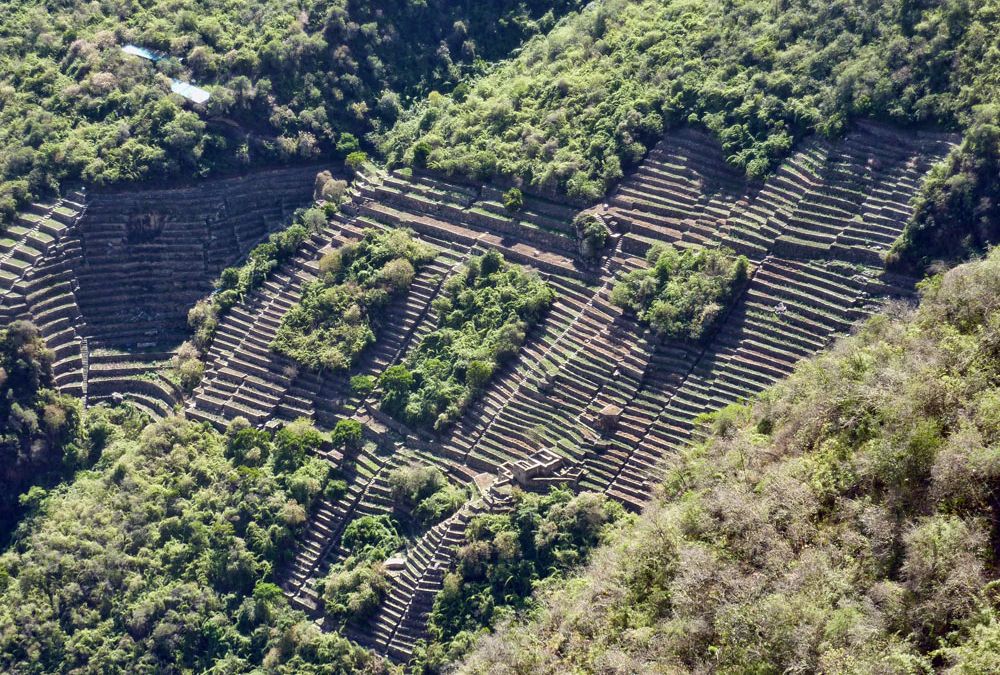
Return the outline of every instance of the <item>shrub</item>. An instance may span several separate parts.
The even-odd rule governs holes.
[[[346,526],[340,543],[355,556],[365,559],[386,559],[402,546],[402,540],[398,534],[395,525],[389,516],[383,514],[377,516],[365,515],[354,519]]]
[[[331,439],[334,445],[355,449],[359,447],[363,436],[363,427],[359,421],[351,419],[345,419],[337,422],[331,435]]]
[[[318,453],[324,442],[323,434],[313,427],[307,419],[302,418],[284,426],[275,433],[273,454],[275,467],[282,471],[293,472],[303,465],[307,456]]]
[[[347,155],[345,163],[348,168],[355,172],[360,172],[368,162],[368,155],[362,151],[354,151]]]
[[[349,620],[360,621],[372,613],[379,605],[389,588],[388,576],[381,562],[358,562],[350,559],[350,565],[346,562],[334,565],[323,583],[323,607],[325,615],[334,621],[345,622]]]
[[[413,165],[420,168],[425,168],[432,151],[430,144],[425,141],[420,141],[413,147]]]
[[[426,335],[402,363],[386,369],[380,379],[382,408],[407,423],[439,429],[456,419],[482,389],[503,361],[515,355],[525,339],[526,331],[538,321],[554,300],[553,291],[535,275],[506,262],[501,254],[495,250],[474,259],[444,284],[444,292],[435,300],[434,309],[438,317],[438,327]]]
[[[267,456],[250,468],[234,460],[247,453],[237,448],[250,426],[235,420],[225,438],[207,426],[172,417],[137,432],[131,420],[105,408],[99,414],[111,427],[103,461],[47,495],[34,519],[20,531],[28,550],[6,550],[0,563],[0,634],[0,671],[21,672],[26,664],[45,673],[73,670],[81,657],[98,672],[205,672],[226,663],[279,672],[353,672],[378,668],[377,661],[338,635],[315,632],[306,617],[290,607],[281,590],[268,581],[273,569],[286,563],[306,508],[290,491],[311,492],[306,472],[289,474],[277,470]],[[65,623],[63,613],[68,607],[93,609],[76,613],[72,623]],[[29,498],[33,506],[41,495],[36,490]],[[76,644],[71,652],[54,646]],[[55,567],[40,562],[59,558]]]
[[[520,189],[516,187],[513,187],[505,192],[502,197],[502,202],[504,207],[509,213],[513,213],[522,209],[524,205],[523,195]]]
[[[375,377],[370,375],[359,375],[351,377],[350,382],[351,390],[356,394],[365,397],[369,395],[375,388],[377,381]]]
[[[706,336],[747,278],[748,262],[744,256],[736,257],[731,251],[724,249],[678,250],[671,246],[653,246],[646,255],[649,269],[635,270],[622,277],[613,288],[611,298],[613,303],[636,314],[641,321],[650,325],[660,334],[668,337],[698,340]]]
[[[444,487],[447,481],[442,473],[436,468],[420,464],[412,464],[392,470],[389,476],[389,484],[392,490],[394,498],[398,501],[408,501],[412,503],[417,503]]]
[[[684,7],[655,0],[599,0],[570,15],[547,36],[532,41],[509,59],[445,95],[430,96],[407,112],[380,143],[391,161],[407,157],[418,142],[433,143],[438,170],[470,176],[501,174],[544,189],[557,189],[589,204],[605,193],[669,131],[685,124],[703,128],[717,138],[728,161],[756,180],[771,172],[800,139],[812,134],[840,135],[856,117],[871,117],[906,124],[942,124],[968,130],[975,123],[974,106],[998,103],[991,78],[997,65],[982,41],[996,21],[990,4],[967,5],[911,4],[902,10],[887,4],[869,6],[856,0],[834,3],[800,0],[774,8],[713,0]],[[980,207],[960,206],[954,219],[955,243],[941,239],[949,253],[963,249],[962,239],[990,222],[968,212],[990,210],[988,201]],[[955,196],[980,192],[956,186]],[[937,213],[951,220],[943,203]],[[935,255],[932,245],[918,255]]]
[[[579,216],[574,220],[574,224],[580,253],[585,259],[591,259],[599,257],[607,242],[610,233],[603,220],[590,212]]]
[[[322,278],[305,286],[300,300],[283,316],[271,348],[312,369],[340,370],[349,368],[358,356],[376,338],[370,321],[385,305],[392,296],[405,290],[413,280],[415,269],[433,258],[433,250],[413,238],[408,230],[377,231],[369,230],[357,244],[348,244],[323,256],[318,264]]]

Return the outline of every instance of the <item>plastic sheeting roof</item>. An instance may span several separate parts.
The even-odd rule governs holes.
[[[178,94],[195,103],[203,103],[211,97],[209,92],[190,83],[176,80],[172,80],[171,91]]]
[[[195,103],[204,103],[211,97],[209,92],[188,82],[175,79],[171,80],[171,91],[178,94]],[[165,55],[133,44],[129,44],[122,47],[122,51],[128,54],[155,62],[163,60],[167,58]]]
[[[122,51],[128,54],[156,62],[163,59],[164,56],[146,48],[130,44],[123,46]]]

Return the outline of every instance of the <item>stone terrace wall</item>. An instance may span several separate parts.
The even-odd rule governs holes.
[[[348,555],[339,544],[344,525],[360,514],[390,513],[393,508],[388,476],[393,468],[413,461],[437,467],[477,495],[461,512],[415,539],[386,599],[368,622],[348,627],[352,637],[398,660],[405,660],[424,633],[427,611],[462,539],[465,523],[478,512],[503,510],[509,502],[500,489],[510,482],[509,463],[550,447],[584,471],[581,487],[606,493],[631,508],[641,508],[657,479],[660,459],[697,438],[696,416],[759,392],[875,310],[885,297],[910,295],[913,280],[888,277],[881,268],[881,256],[906,222],[910,199],[930,165],[945,154],[955,139],[938,134],[909,134],[866,123],[839,141],[810,140],[765,183],[750,183],[726,164],[720,147],[706,135],[688,129],[669,135],[607,201],[593,208],[616,230],[599,264],[580,261],[572,228],[575,207],[528,195],[524,210],[508,215],[500,204],[502,190],[425,173],[377,175],[358,184],[352,201],[324,234],[221,323],[203,384],[188,405],[188,415],[222,426],[239,414],[261,425],[306,416],[327,427],[346,416],[360,420],[381,450],[328,455],[349,485],[344,496],[319,500],[294,559],[281,573],[282,586],[295,605],[318,613],[320,582],[331,565]],[[379,413],[376,401],[352,394],[347,381],[354,374],[376,374],[402,359],[437,322],[431,303],[446,277],[470,256],[496,247],[511,260],[536,268],[557,290],[557,301],[514,360],[497,373],[480,399],[453,426],[437,436],[409,428]],[[408,294],[394,302],[378,330],[378,341],[348,373],[312,373],[268,351],[277,326],[326,249],[359,237],[364,229],[406,226],[440,250],[439,258],[418,275]],[[656,241],[685,246],[730,246],[753,260],[751,279],[713,337],[706,345],[663,341],[609,303],[610,291],[619,274],[645,265],[642,255]],[[599,412],[611,404],[624,410],[616,427],[601,429]]]
[[[127,347],[177,344],[187,335],[186,318],[188,308],[211,291],[211,285],[223,268],[236,263],[270,232],[287,225],[293,210],[310,204],[317,167],[306,167],[257,172],[236,178],[219,179],[175,188],[89,194],[87,213],[78,225],[84,264],[75,272],[79,283],[78,302],[93,339],[105,345]]]

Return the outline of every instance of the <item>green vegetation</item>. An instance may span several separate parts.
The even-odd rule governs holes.
[[[0,557],[0,669],[14,673],[90,671],[97,672],[246,672],[256,669],[282,673],[352,673],[365,668],[375,673],[383,668],[374,658],[335,633],[322,633],[301,614],[290,609],[281,590],[270,582],[273,569],[287,557],[310,503],[322,489],[327,464],[318,459],[299,461],[294,452],[278,467],[279,445],[308,444],[315,434],[301,425],[286,432],[284,441],[273,442],[269,435],[235,421],[224,437],[204,426],[172,418],[147,427],[140,435],[105,426],[107,446],[95,469],[79,473],[73,482],[49,493],[10,550]]]
[[[425,528],[430,527],[458,511],[468,498],[468,493],[464,488],[451,484],[442,472],[436,468],[416,463],[394,469],[390,474],[389,481],[396,504],[396,509],[415,519]]]
[[[224,269],[215,284],[215,291],[209,298],[198,301],[188,312],[188,323],[194,332],[193,343],[198,350],[205,353],[210,345],[221,317],[231,308],[261,286],[276,268],[293,257],[312,232],[316,232],[327,224],[326,216],[316,207],[297,211],[290,226],[269,236],[267,241],[256,246],[249,254],[242,266]],[[178,374],[183,378],[185,365],[190,359],[190,353],[177,360]],[[306,227],[307,222],[311,223],[311,229]]]
[[[1000,59],[991,37],[998,15],[993,0],[870,3],[859,0],[768,0],[691,2],[682,0],[600,0],[567,17],[549,34],[532,39],[516,56],[449,96],[433,95],[407,113],[383,139],[382,148],[392,159],[410,161],[419,145],[428,167],[482,177],[500,174],[518,177],[530,185],[562,190],[579,199],[595,200],[642,158],[666,129],[694,123],[717,136],[731,162],[753,177],[765,176],[802,136],[812,132],[841,134],[852,117],[873,117],[900,123],[968,124],[973,105],[999,101],[995,79]]]
[[[707,336],[747,278],[748,262],[744,256],[737,257],[729,249],[678,249],[671,246],[654,245],[647,253],[646,258],[651,267],[626,273],[614,286],[611,297],[613,303],[636,314],[642,322],[650,325],[660,334],[668,337],[698,340]]]
[[[362,620],[377,608],[389,587],[388,578],[383,564],[385,560],[402,547],[403,542],[392,519],[386,515],[373,516],[367,515],[356,518],[348,524],[344,531],[341,544],[351,553],[346,559],[332,566],[323,584],[323,608],[328,617],[341,623]]]
[[[618,504],[594,493],[573,494],[564,490],[554,490],[544,496],[515,491],[513,510],[508,514],[476,516],[466,531],[466,543],[459,549],[455,569],[446,576],[443,589],[436,598],[430,617],[431,641],[417,650],[414,666],[415,672],[440,672],[444,666],[462,655],[474,641],[476,635],[485,632],[497,619],[533,607],[532,592],[545,582],[585,562],[590,552],[602,539],[607,525],[621,521],[623,511]]]
[[[29,322],[16,321],[0,331],[0,466],[4,467],[0,475],[0,540],[4,540],[24,510],[35,508],[45,494],[45,489],[73,471],[89,464],[101,451],[103,443],[99,433],[90,440],[81,420],[81,407],[75,398],[55,393],[52,369],[52,354],[47,349],[36,327]]]
[[[425,336],[404,362],[386,369],[379,380],[382,408],[407,423],[440,429],[456,419],[482,389],[502,363],[515,355],[524,341],[527,331],[538,321],[554,300],[554,292],[536,274],[506,262],[500,252],[492,251],[473,259],[460,271],[446,281],[442,295],[435,299],[433,306],[438,318],[438,327]]]
[[[574,227],[579,246],[580,254],[586,259],[597,259],[607,243],[610,233],[603,220],[593,213],[584,213],[576,217],[574,221]]]
[[[284,316],[271,347],[310,368],[336,370],[348,368],[365,347],[375,340],[372,319],[393,295],[406,290],[412,281],[417,267],[433,259],[434,253],[430,247],[415,240],[409,230],[398,229],[387,231],[368,230],[360,242],[347,244],[325,255],[319,262],[321,279],[304,286],[302,297]]]
[[[140,4],[44,3],[34,0],[10,0],[0,18],[0,222],[12,215],[15,205],[65,179],[79,178],[99,184],[155,178],[173,174],[198,175],[253,163],[312,159],[331,152],[343,158],[358,150],[364,135],[392,124],[407,99],[439,87],[452,88],[464,74],[482,69],[485,62],[506,55],[527,37],[552,26],[556,16],[578,5],[574,0],[503,0],[499,2],[458,4],[441,0],[371,3],[348,0],[307,0],[293,5],[275,0],[239,4],[220,0],[154,0]],[[211,91],[210,100],[194,107],[169,92],[170,78],[192,79]],[[153,64],[119,51],[128,42],[167,53],[171,58]]]
[[[506,627],[483,644],[462,672],[596,672],[613,662],[618,672],[823,672],[964,673],[997,672],[1000,614],[996,599],[1000,520],[997,492],[1000,487],[1000,349],[1000,318],[995,305],[1000,289],[1000,250],[982,262],[964,265],[923,283],[920,309],[875,317],[855,336],[842,340],[831,353],[805,363],[790,379],[767,392],[750,407],[732,406],[712,416],[713,433],[705,443],[668,457],[664,490],[633,528],[622,529],[612,544],[598,552],[586,574],[550,592],[530,624]]]
[[[922,272],[935,262],[956,263],[985,252],[989,246],[1000,242],[1000,106],[984,106],[976,110],[975,122],[970,126],[961,145],[953,151],[943,163],[934,168],[916,202],[913,216],[889,256],[889,263],[910,272]]]
[[[505,209],[508,213],[514,213],[523,208],[524,204],[523,194],[519,188],[513,187],[506,191],[502,196],[502,202]]]

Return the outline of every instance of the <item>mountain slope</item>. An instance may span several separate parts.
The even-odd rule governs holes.
[[[0,27],[0,217],[9,216],[19,202],[67,178],[102,183],[140,180],[176,174],[199,175],[221,168],[239,168],[249,163],[309,159],[335,150],[342,156],[358,148],[362,134],[392,123],[409,96],[437,87],[451,88],[463,74],[481,67],[481,61],[503,57],[526,37],[553,24],[554,18],[575,6],[574,0],[508,0],[483,4],[401,0],[379,4],[346,0],[309,0],[299,3],[204,0],[108,4],[17,1],[5,3]],[[209,89],[212,97],[203,105],[191,106],[170,93],[170,78],[192,79]],[[154,64],[120,51],[129,42],[161,53],[165,58]]]
[[[1000,239],[989,204],[1000,191],[996,135],[1000,51],[994,31],[1000,12],[996,0],[940,1],[801,0],[730,2],[723,0],[601,0],[565,17],[549,34],[535,37],[513,58],[447,96],[433,94],[411,110],[384,136],[381,147],[390,159],[483,178],[498,174],[585,200],[596,200],[638,163],[667,130],[687,124],[705,128],[721,141],[729,162],[756,179],[771,173],[803,137],[813,133],[839,137],[856,118],[872,118],[900,125],[936,125],[974,132],[979,139],[946,165],[925,201],[939,207],[920,210],[894,261],[915,270],[941,257],[953,262]]]
[[[462,672],[925,672],[947,668],[957,672],[995,672],[998,667],[997,553],[1000,548],[1000,413],[1000,314],[995,300],[1000,289],[1000,252],[983,261],[967,264],[924,283],[919,310],[899,309],[869,321],[857,335],[842,340],[831,353],[807,362],[790,378],[747,407],[729,407],[710,417],[714,428],[707,442],[670,458],[662,492],[633,529],[624,530],[615,544],[599,550],[585,573],[545,596],[540,612],[525,624],[505,625],[463,664]]]

